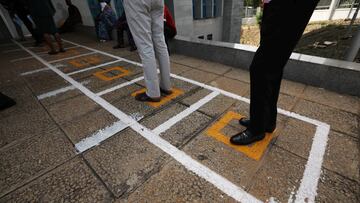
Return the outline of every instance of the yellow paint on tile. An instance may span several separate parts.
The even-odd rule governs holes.
[[[99,64],[101,63],[101,60],[99,56],[86,56],[88,57],[83,57],[79,59],[74,59],[69,61],[68,63],[77,68],[84,68],[85,66]]]
[[[105,81],[109,81],[123,77],[129,75],[131,73],[130,71],[123,68],[124,67],[117,66],[116,67],[112,67],[107,69],[103,71],[100,71],[93,74],[95,76],[100,79]],[[113,71],[115,70],[120,71],[121,73],[121,74],[110,77],[109,77],[104,74]]]
[[[77,55],[81,53],[76,49],[69,49],[71,50],[66,50],[66,52],[61,52],[58,54],[59,56],[66,55],[71,55],[69,56],[73,55],[75,55],[73,56]]]
[[[273,133],[267,133],[264,139],[255,143],[251,145],[246,146],[242,146],[234,145],[230,143],[230,137],[225,135],[221,133],[221,130],[230,123],[234,119],[238,120],[245,117],[237,113],[230,111],[225,114],[221,119],[209,128],[206,132],[208,136],[212,137],[239,152],[243,153],[249,157],[255,160],[259,161],[270,143],[273,137]]]
[[[175,88],[172,89],[173,93],[172,94],[164,97],[161,97],[161,101],[159,102],[145,102],[149,105],[155,108],[157,108],[167,103],[181,95],[185,93],[182,90]],[[139,90],[131,94],[131,96],[135,97],[136,95],[140,93],[144,93],[146,91],[145,87],[144,89]]]

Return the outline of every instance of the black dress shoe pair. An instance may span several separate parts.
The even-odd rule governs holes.
[[[250,123],[250,119],[243,118],[239,120],[239,123],[244,126],[248,128],[242,132],[235,135],[231,137],[230,141],[232,144],[239,145],[248,145],[261,140],[265,138],[265,133],[259,133],[255,134],[250,131],[249,129]],[[267,128],[264,130],[268,133],[272,133],[275,129],[275,127],[269,127],[271,128]]]
[[[142,92],[144,93],[140,93],[135,96],[135,99],[142,102],[160,102],[161,98],[162,97],[158,97],[154,98],[150,97],[145,93],[147,92]],[[172,94],[172,91],[170,90],[164,90],[160,88],[160,91],[162,95],[167,96]]]

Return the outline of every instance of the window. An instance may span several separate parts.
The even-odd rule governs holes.
[[[222,0],[193,0],[193,18],[196,19],[201,19],[214,18],[222,16]]]
[[[207,40],[213,40],[213,34],[208,34],[207,36]]]
[[[201,39],[204,39],[204,36],[200,36],[197,38]]]

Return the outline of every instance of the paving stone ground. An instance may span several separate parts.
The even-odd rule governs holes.
[[[279,113],[277,129],[266,143],[239,148],[229,145],[228,140],[230,136],[244,129],[237,122],[238,117],[249,115],[249,105],[246,101],[250,92],[249,75],[248,71],[176,54],[171,55],[172,73],[204,84],[200,86],[178,78],[173,78],[173,85],[180,93],[159,106],[135,101],[132,94],[144,88],[144,81],[138,78],[142,76],[142,69],[135,63],[120,61],[116,58],[65,42],[66,53],[53,56],[44,55],[45,47],[32,48],[30,43],[22,44],[28,49],[47,61],[94,93],[100,95],[110,105],[130,116],[152,132],[154,136],[175,147],[170,150],[158,147],[150,138],[138,133],[132,126],[123,127],[116,113],[110,112],[51,70],[23,50],[6,52],[20,47],[14,44],[0,45],[0,91],[16,100],[18,105],[0,112],[0,202],[236,202],[236,195],[231,195],[232,190],[220,184],[236,186],[236,191],[248,194],[261,201],[290,202],[294,200],[303,180],[317,128],[314,124]],[[330,125],[327,143],[317,187],[315,202],[360,202],[359,148],[360,128],[360,98],[348,95],[343,95],[315,87],[283,80],[278,107]],[[112,42],[98,43],[88,36],[74,33],[63,36],[68,40],[135,62],[140,62],[137,52],[131,52],[126,49],[112,50]],[[211,94],[213,90],[205,89],[205,84],[242,97],[239,99],[222,94],[218,94],[184,117],[173,123],[174,117],[181,116]],[[176,157],[177,152],[222,177],[226,182],[211,182],[216,175],[194,170]],[[85,151],[79,151],[79,142],[89,143],[89,137],[107,138]],[[125,83],[130,83],[122,88],[115,88]]]

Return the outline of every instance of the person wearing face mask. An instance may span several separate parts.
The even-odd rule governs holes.
[[[95,25],[97,35],[101,43],[109,40],[112,40],[112,31],[114,27],[116,21],[116,17],[114,12],[110,5],[110,0],[100,0],[99,3],[100,3],[101,11],[95,20],[96,26]]]
[[[250,119],[244,117],[239,121],[241,125],[245,126],[247,129],[231,137],[231,143],[237,145],[247,145],[265,138],[265,133],[271,133],[276,129],[277,111],[277,104],[283,72],[285,66],[292,52],[302,35],[319,0],[263,0],[264,7],[260,33],[261,37],[260,42],[260,46],[257,50],[250,66],[250,78],[251,82],[250,87]]]
[[[139,52],[140,57],[142,61],[146,88],[146,92],[137,94],[135,97],[136,100],[144,102],[159,102],[162,94],[163,96],[172,94],[170,76],[170,65],[169,56],[164,35],[164,4],[163,0],[124,0],[124,6],[128,24],[133,35],[134,40]],[[156,59],[159,61],[160,77],[160,85],[159,83]]]

